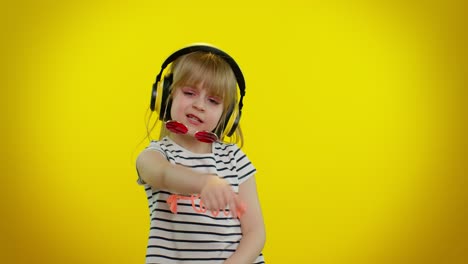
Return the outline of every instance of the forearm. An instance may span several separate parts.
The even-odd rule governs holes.
[[[201,174],[189,168],[169,163],[162,155],[154,151],[146,151],[141,154],[137,160],[137,167],[139,175],[144,182],[156,189],[164,189],[179,193],[186,194],[200,193],[201,190],[208,178],[213,176],[206,174]]]
[[[231,257],[225,261],[225,264],[250,264],[254,262],[261,252],[264,246],[265,242],[265,234],[264,230],[255,230],[257,231],[252,231],[243,235],[238,247]]]
[[[211,175],[201,174],[190,169],[179,165],[175,165],[169,164],[163,171],[162,175],[160,180],[161,188],[169,190],[175,192],[185,194],[189,194],[200,193],[208,177],[212,177]]]

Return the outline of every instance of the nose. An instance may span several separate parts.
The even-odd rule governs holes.
[[[193,107],[194,108],[199,111],[205,111],[205,103],[202,97],[200,96],[198,97],[194,100],[192,105]]]

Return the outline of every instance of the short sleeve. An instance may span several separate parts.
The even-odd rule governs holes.
[[[241,184],[251,177],[256,173],[256,169],[254,166],[242,150],[235,145],[234,145],[236,149],[234,153],[234,157],[236,161],[236,167],[239,183],[240,184]]]
[[[167,155],[165,151],[163,149],[160,143],[160,141],[151,141],[148,147],[143,150],[142,153],[146,151],[156,151],[160,153],[167,159]],[[136,169],[138,177],[137,182],[140,185],[144,185],[146,184],[140,176],[137,167]]]
[[[160,152],[163,156],[167,158],[167,155],[163,148],[162,149],[161,141],[151,141],[148,147],[144,150],[142,151],[146,151],[151,150]]]

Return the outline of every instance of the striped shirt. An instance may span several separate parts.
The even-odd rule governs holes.
[[[174,202],[177,212],[173,213],[168,203],[171,196],[180,195],[190,196],[190,194],[175,194],[163,189],[155,189],[139,180],[139,183],[145,187],[150,213],[150,228],[146,259],[146,264],[187,263],[221,263],[234,253],[242,236],[240,222],[237,218],[233,219],[228,209],[215,215],[210,211],[200,212],[200,201],[197,197],[190,199],[178,199]],[[226,144],[218,142],[212,143],[212,153],[199,154],[191,152],[178,145],[171,138],[166,137],[159,141],[152,141],[145,151],[151,150],[160,152],[171,163],[185,166],[204,173],[215,174],[229,182],[233,189],[237,193],[241,184],[255,174],[256,170],[247,157],[236,144]],[[265,263],[261,253],[253,263]]]

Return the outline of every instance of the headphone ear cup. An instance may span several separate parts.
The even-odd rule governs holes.
[[[234,120],[234,124],[233,127],[229,133],[229,136],[232,136],[237,129],[240,122],[241,114],[243,112],[239,111],[235,121]]]
[[[237,128],[238,125],[240,120],[240,113],[238,109],[238,105],[234,103],[234,105],[230,107],[226,115],[226,117],[227,121],[222,129],[222,138],[226,136],[231,137],[234,133]]]
[[[171,119],[170,111],[172,104],[172,100],[169,100],[170,91],[173,80],[173,76],[174,75],[170,74],[166,76],[165,76],[161,86],[162,86],[161,96],[160,100],[159,117],[160,120],[166,121]],[[166,110],[168,111],[166,114]]]
[[[153,83],[151,95],[150,108],[151,111],[155,111],[156,109],[156,103],[158,94],[157,90],[158,82],[154,82],[156,83]]]
[[[225,130],[228,131],[227,136],[231,137],[235,132],[238,126],[240,120],[241,112],[237,112],[235,116],[237,117],[233,118],[233,124],[230,130]]]

